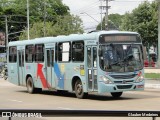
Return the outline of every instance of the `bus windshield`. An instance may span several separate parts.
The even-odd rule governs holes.
[[[133,72],[139,70],[143,68],[142,51],[142,46],[139,44],[109,44],[105,45],[100,45],[101,52],[102,52],[100,56],[100,65],[101,69],[107,72]]]

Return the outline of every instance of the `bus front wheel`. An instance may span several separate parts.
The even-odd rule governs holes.
[[[111,93],[112,97],[117,98],[119,98],[122,94],[124,92],[113,92]]]
[[[33,93],[35,92],[35,89],[32,77],[28,77],[27,80],[27,85],[26,83],[28,93],[32,94]]]
[[[77,80],[75,83],[75,93],[77,98],[82,99],[86,97],[87,95],[87,93],[84,93],[82,83],[80,80]]]

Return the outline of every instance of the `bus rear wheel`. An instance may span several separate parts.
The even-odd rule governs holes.
[[[80,80],[77,80],[75,83],[75,93],[77,98],[82,99],[87,97],[87,93],[84,93],[82,83]]]
[[[113,92],[111,93],[112,97],[117,98],[119,98],[122,94],[124,92]]]
[[[33,94],[31,93],[35,93],[35,89],[32,77],[28,77],[27,79],[27,83],[26,84],[28,93]]]

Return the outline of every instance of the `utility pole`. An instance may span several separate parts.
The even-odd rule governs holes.
[[[103,29],[102,26],[103,19],[102,16],[102,8],[101,11],[101,31]],[[101,7],[102,5],[102,0],[100,0],[101,2]]]
[[[157,64],[160,69],[160,1],[158,0],[157,0],[158,4],[158,59]]]
[[[27,31],[28,39],[29,40],[30,39],[29,30],[29,0],[27,0],[27,29],[28,33]]]
[[[106,4],[107,5],[103,6],[101,4],[100,9],[106,10],[105,17],[105,27],[107,31],[108,29],[108,8],[109,10],[111,6],[108,5],[109,2],[114,0],[102,0],[106,2]],[[102,16],[102,13],[101,14]]]
[[[44,1],[44,38],[46,35],[46,1]]]
[[[5,35],[6,33],[5,37],[6,39],[5,40],[5,44],[6,50],[7,52],[8,42],[8,22],[7,15],[5,15],[5,29],[6,27]]]
[[[105,21],[105,27],[107,31],[108,29],[108,8],[109,10],[110,6],[108,6],[108,0],[106,0],[106,8]]]

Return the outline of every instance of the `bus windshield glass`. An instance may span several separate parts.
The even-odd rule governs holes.
[[[139,44],[109,44],[105,45],[100,45],[101,52],[100,59],[100,66],[102,70],[109,72],[132,72],[143,69],[142,50],[142,46]]]

